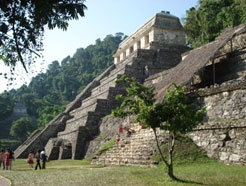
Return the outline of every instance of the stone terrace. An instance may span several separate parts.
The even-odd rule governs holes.
[[[114,146],[109,150],[103,153],[102,155],[94,157],[92,163],[94,164],[117,165],[129,165],[134,166],[151,167],[155,166],[157,162],[150,157],[156,152],[156,142],[155,140],[153,131],[149,129],[141,129],[140,125],[135,127],[130,128],[136,132],[132,133],[130,136],[124,135],[126,134],[121,135],[119,143],[114,144]],[[159,139],[161,143],[167,140],[163,134],[163,132],[158,131],[158,133]]]

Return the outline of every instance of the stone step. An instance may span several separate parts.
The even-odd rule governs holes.
[[[73,118],[67,121],[66,127],[64,131],[61,132],[67,133],[78,129],[79,127],[89,125],[93,126],[98,124],[98,121],[100,118],[101,117],[99,113],[92,112],[88,112],[83,115],[82,115],[78,118]]]
[[[111,72],[113,73],[109,74],[111,75],[100,80],[100,84],[103,85],[103,84],[107,84],[108,82],[115,81],[116,78],[117,80],[117,76],[120,76],[125,73],[125,67],[123,67],[119,69],[118,68]]]
[[[114,165],[128,165],[132,166],[147,167],[154,167],[154,166],[156,163],[156,161],[151,160],[145,161],[147,160],[130,160],[126,159],[122,160],[116,159],[118,160],[114,160],[106,159],[108,160],[103,160],[92,162],[93,163],[97,164]]]
[[[120,75],[124,74],[125,70],[125,66],[128,65],[132,65],[132,63],[135,58],[135,56],[133,56],[131,57],[126,59],[120,63],[116,65],[115,69],[114,69],[111,71],[110,72],[108,75],[100,80],[100,84],[105,84],[107,82],[112,81],[112,79],[116,79],[117,74],[118,75]]]
[[[94,88],[91,93],[93,95],[97,94],[97,92],[101,92],[108,89],[110,87],[114,87],[116,86],[116,82],[117,78],[118,78],[123,74],[125,73],[119,73],[121,74],[117,73],[119,74],[115,74],[111,76],[100,82],[100,85]]]
[[[107,99],[95,99],[91,100],[91,102],[86,102],[86,103],[81,105],[81,107],[77,108],[75,112],[70,113],[73,117],[74,115],[74,119],[81,117],[81,115],[83,115],[88,112],[96,112],[94,111],[99,110],[101,105],[103,105],[104,110],[105,108],[105,107],[109,105],[109,100]]]
[[[152,151],[151,152],[149,148],[142,149],[144,148],[139,148],[138,150],[128,149],[129,150],[115,151],[110,151],[109,153],[105,153],[104,156],[105,157],[111,157],[116,155],[114,154],[123,154],[124,156],[127,155],[132,156],[132,154],[135,154],[137,156],[148,155],[153,154],[154,150]]]
[[[142,129],[136,126],[135,128],[135,126],[130,128],[133,130],[137,130],[129,136],[127,137],[122,135],[118,145],[116,144],[108,151],[93,159],[92,163],[98,164],[117,165],[125,165],[148,166],[156,166],[156,162],[150,158],[155,153],[157,149],[156,145],[153,131],[149,129]],[[164,132],[157,131],[157,134],[160,140],[165,140],[165,137]]]
[[[132,57],[126,60],[122,63],[121,63],[118,65],[117,66],[114,70],[112,70],[108,76],[109,77],[104,77],[104,78],[100,80],[100,84],[103,85],[108,84],[110,82],[114,81],[119,77],[124,74],[128,74],[126,72],[127,69],[131,69],[134,68],[134,70],[135,70],[137,66],[136,63],[138,64],[138,59],[134,56],[132,56]],[[136,73],[128,73],[129,76],[133,76],[137,74]],[[132,70],[130,71],[132,72]]]
[[[99,93],[104,91],[110,88],[110,87],[114,88],[112,87],[116,87],[116,82],[117,78],[119,78],[122,74],[126,74],[124,72],[124,68],[123,71],[121,73],[115,74],[104,80],[100,82],[100,85],[96,87],[92,90],[91,95],[93,95],[93,96],[98,94]]]
[[[121,94],[125,92],[125,87],[109,87],[109,89],[103,92],[98,93],[97,95],[93,95],[82,101],[82,105],[91,104],[89,103],[95,101],[95,99],[106,99],[110,100],[111,104],[112,103],[115,101],[115,97],[117,94]]]
[[[147,164],[151,162],[153,162],[153,160],[140,158],[134,158],[128,157],[122,158],[118,157],[120,158],[109,158],[96,160],[98,161],[101,162],[99,161],[104,162],[104,161],[107,162],[105,161],[112,162],[130,162],[134,164],[139,163]]]
[[[150,156],[154,153],[143,154],[145,153],[141,154],[140,153],[135,155],[134,153],[128,154],[130,153],[122,154],[124,153],[113,154],[113,152],[110,156],[109,154],[104,156],[102,157],[104,158],[99,158],[99,160],[102,159],[114,159],[114,158],[118,159],[122,158],[125,159],[123,158],[128,159],[134,159],[149,160],[150,158]]]

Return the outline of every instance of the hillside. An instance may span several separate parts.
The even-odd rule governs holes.
[[[103,40],[97,39],[94,44],[84,48],[79,48],[72,57],[68,56],[64,58],[61,62],[57,61],[53,61],[48,67],[47,72],[39,74],[33,78],[28,86],[24,85],[20,88],[16,90],[12,89],[11,91],[0,94],[0,112],[1,110],[0,127],[4,130],[4,135],[0,132],[0,139],[5,138],[13,138],[8,134],[12,124],[5,125],[6,121],[13,113],[14,103],[22,101],[26,104],[28,115],[37,119],[37,125],[39,129],[43,127],[58,114],[64,110],[66,104],[74,99],[76,95],[82,91],[85,87],[90,82],[112,64],[113,60],[112,56],[115,52],[119,44],[126,36],[121,33],[117,33],[114,35],[107,35]]]

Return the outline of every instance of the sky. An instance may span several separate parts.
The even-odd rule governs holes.
[[[189,8],[194,7],[198,4],[198,0],[87,0],[84,4],[88,7],[85,11],[85,16],[76,21],[70,21],[69,26],[67,31],[63,31],[58,29],[50,30],[45,30],[44,37],[44,44],[43,59],[40,59],[37,63],[30,67],[28,75],[23,69],[21,65],[16,66],[16,72],[15,70],[16,78],[12,86],[6,86],[9,82],[2,76],[0,76],[0,92],[14,88],[19,88],[23,83],[28,84],[33,76],[40,72],[45,72],[49,64],[56,60],[60,61],[69,55],[72,57],[78,48],[85,48],[91,44],[95,44],[95,40],[99,38],[102,40],[109,34],[113,35],[118,32],[122,32],[126,35],[130,35],[133,33],[146,22],[157,13],[164,11],[168,11],[172,14],[180,18],[180,19],[186,16],[186,12]],[[0,73],[7,72],[9,68],[0,63]]]

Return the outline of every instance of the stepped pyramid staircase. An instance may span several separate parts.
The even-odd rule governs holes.
[[[158,163],[153,159],[150,157],[155,153],[156,153],[157,148],[156,143],[154,136],[153,130],[151,129],[142,129],[141,126],[135,126],[130,128],[136,132],[133,133],[129,136],[123,134],[120,138],[120,141],[114,145],[111,149],[98,156],[93,157],[92,163],[94,164],[115,165],[129,165],[133,166],[152,167],[154,166]],[[161,143],[165,142],[169,139],[166,139],[163,131],[157,131],[158,138],[160,142]]]
[[[25,158],[30,151],[35,151],[38,149],[45,147],[46,151],[51,159],[64,159],[68,158],[77,159],[83,159],[88,148],[89,143],[99,134],[99,122],[101,118],[111,113],[112,109],[119,105],[119,102],[115,100],[116,94],[125,94],[125,87],[123,86],[116,85],[115,81],[120,75],[124,74],[128,76],[134,77],[140,82],[144,82],[144,79],[151,75],[170,68],[174,66],[181,61],[181,53],[183,52],[179,47],[176,51],[172,46],[172,50],[168,49],[154,50],[139,49],[128,56],[125,60],[118,64],[110,66],[105,72],[96,78],[76,97],[74,101],[69,104],[64,112],[60,114],[54,119],[42,130],[35,133],[15,151],[16,158]],[[146,65],[148,67],[148,71],[146,74]],[[174,59],[173,56],[177,56]]]

